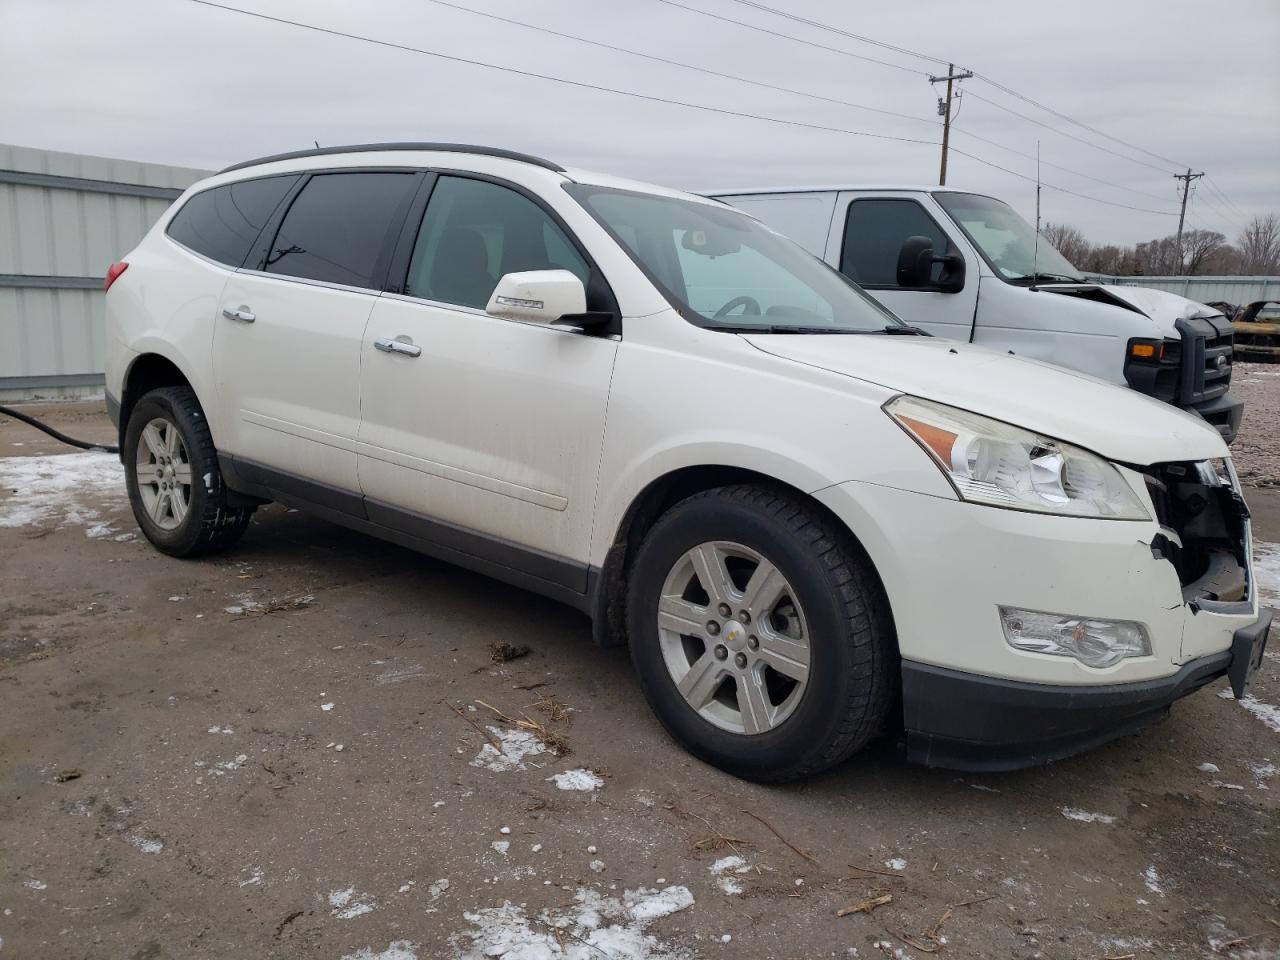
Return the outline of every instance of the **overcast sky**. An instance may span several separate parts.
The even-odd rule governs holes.
[[[730,0],[677,0],[687,6],[907,69],[898,69],[763,33],[654,0],[451,0],[455,5],[756,81],[901,114],[902,118],[708,75],[500,22],[427,0],[225,0],[233,6],[460,57],[693,104],[791,121],[785,124],[638,99],[367,44],[176,0],[0,0],[0,142],[204,168],[311,145],[412,139],[482,143],[533,152],[561,162],[690,189],[816,183],[936,183],[939,147],[793,125],[801,124],[937,142],[936,91],[925,78],[946,66],[872,45]],[[1135,242],[1175,231],[1178,168],[1209,171],[1190,201],[1189,225],[1219,229],[1233,238],[1249,216],[1280,209],[1280,5],[1276,0],[1078,0],[1065,4],[915,0],[891,3],[760,0],[780,10],[958,64],[1150,154],[1107,139],[1012,97],[982,78],[965,81],[952,145],[1031,180],[952,153],[948,183],[998,195],[1034,218],[1034,155],[1041,140],[1044,219],[1078,225],[1095,241]],[[1049,188],[1048,184],[1107,201],[1175,215],[1126,210]]]

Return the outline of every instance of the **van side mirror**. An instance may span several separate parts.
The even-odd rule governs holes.
[[[554,269],[508,273],[500,278],[486,306],[486,313],[496,317],[549,325],[586,312],[586,292],[582,281],[568,270]]]
[[[925,288],[947,293],[955,293],[963,289],[965,276],[964,258],[958,254],[935,255],[931,239],[923,236],[912,236],[905,241],[901,248],[897,263],[896,278],[899,286],[905,288]],[[936,284],[932,279],[932,269],[935,262],[945,265]]]

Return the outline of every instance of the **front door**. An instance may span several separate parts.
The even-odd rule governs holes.
[[[500,276],[516,271],[562,268],[589,282],[593,269],[558,219],[524,192],[489,180],[443,175],[436,181],[414,242],[400,294],[386,294],[374,305],[361,354],[363,413],[359,436],[359,471],[369,519],[580,592],[586,591],[586,569],[610,379],[618,340],[490,316],[483,311]]]
[[[355,447],[360,411],[360,351],[366,324],[383,280],[391,246],[417,177],[398,172],[314,174],[294,197],[261,261],[232,275],[224,289],[215,328],[213,350],[220,423],[225,426],[220,448],[240,459],[329,488],[358,510],[359,492]]]
[[[861,196],[842,194],[837,206],[837,217],[843,217],[844,232],[832,231],[841,244],[838,255],[827,259],[902,320],[938,336],[967,342],[971,339],[979,285],[979,266],[963,246],[956,244],[938,222],[915,196]],[[897,282],[898,255],[905,241],[912,236],[924,236],[932,239],[935,254],[954,253],[966,258],[965,285],[959,292],[946,292],[939,289],[900,287]],[[941,271],[941,264],[934,264],[935,279]]]

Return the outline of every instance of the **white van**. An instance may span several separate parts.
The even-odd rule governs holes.
[[[1045,240],[1007,204],[995,198],[943,187],[816,187],[725,191],[706,194],[754,215],[848,276],[902,319],[931,333],[1057,364],[1134,389],[1197,414],[1216,427],[1228,443],[1236,437],[1244,402],[1228,394],[1232,367],[1232,326],[1220,311],[1176,295],[1147,288],[1103,286],[1089,281]]]

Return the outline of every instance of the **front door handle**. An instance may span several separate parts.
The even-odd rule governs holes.
[[[228,319],[236,320],[246,323],[252,323],[256,320],[256,316],[247,306],[243,305],[237,309],[227,308],[222,309],[222,315]]]
[[[422,351],[420,347],[404,340],[396,339],[381,338],[374,341],[374,347],[381,352],[400,354],[412,358],[420,357]]]

